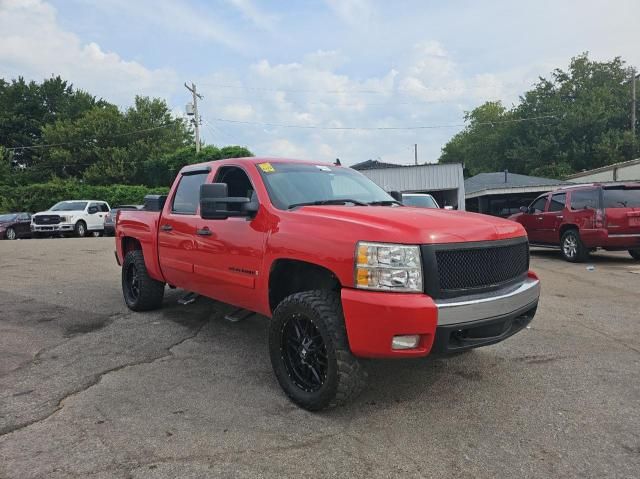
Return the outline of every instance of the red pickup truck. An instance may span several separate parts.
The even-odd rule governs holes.
[[[525,328],[536,312],[540,289],[539,279],[529,268],[528,239],[522,226],[512,221],[470,213],[403,206],[367,178],[349,167],[285,159],[243,158],[187,166],[181,170],[168,195],[148,210],[119,210],[116,233],[116,258],[122,266],[122,285],[125,302],[134,312],[161,307],[165,284],[209,297],[270,318],[269,339],[270,360],[280,385],[294,402],[311,411],[342,404],[355,396],[365,385],[366,374],[361,358],[415,358],[434,353],[454,353],[499,342]]]

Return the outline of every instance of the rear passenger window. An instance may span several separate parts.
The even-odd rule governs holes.
[[[598,207],[598,189],[590,189],[588,190],[577,190],[571,192],[571,210],[580,210],[588,208],[595,209]]]
[[[208,175],[207,171],[202,173],[187,175],[183,175],[178,186],[173,199],[172,208],[172,212],[180,214],[195,214],[198,208],[200,187],[205,181]]]
[[[109,209],[106,203],[102,203],[98,205],[101,212],[109,212]]]
[[[551,200],[549,207],[549,212],[555,212],[564,210],[566,199],[566,193],[561,193],[552,195]]]
[[[603,190],[604,208],[636,208],[640,207],[640,188],[627,188],[622,187],[618,188],[606,188]]]

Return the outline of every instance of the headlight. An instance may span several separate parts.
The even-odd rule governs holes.
[[[359,242],[356,249],[355,270],[355,282],[357,288],[389,291],[410,292],[422,292],[423,288],[421,259],[419,247],[396,244],[388,244]]]

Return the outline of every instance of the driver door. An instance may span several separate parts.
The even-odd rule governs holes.
[[[198,217],[193,235],[195,247],[193,254],[194,270],[194,290],[206,296],[221,299],[236,306],[249,309],[255,306],[255,289],[257,277],[264,272],[261,271],[266,233],[266,210],[261,207],[253,217],[229,217],[225,219],[206,220]],[[233,197],[257,198],[257,193],[247,173],[242,167],[225,165],[217,168],[212,183],[226,183],[228,187],[228,195]]]
[[[548,198],[548,194],[536,199],[529,207],[527,213],[523,213],[520,219],[520,223],[522,224],[527,232],[530,243],[544,243],[543,216]]]

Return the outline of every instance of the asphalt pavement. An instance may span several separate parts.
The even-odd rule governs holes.
[[[0,241],[0,478],[111,478],[306,477],[499,478],[594,477],[638,478],[640,467],[640,265],[624,253],[597,253],[585,264],[566,264],[557,252],[540,250],[532,254],[532,265],[543,281],[542,301],[530,328],[499,344],[454,357],[368,362],[369,385],[361,397],[344,408],[314,414],[297,408],[282,393],[272,373],[267,350],[268,319],[256,316],[237,324],[223,320],[229,306],[202,298],[186,307],[176,304],[183,292],[167,290],[163,309],[150,313],[131,313],[123,304],[112,238]]]

